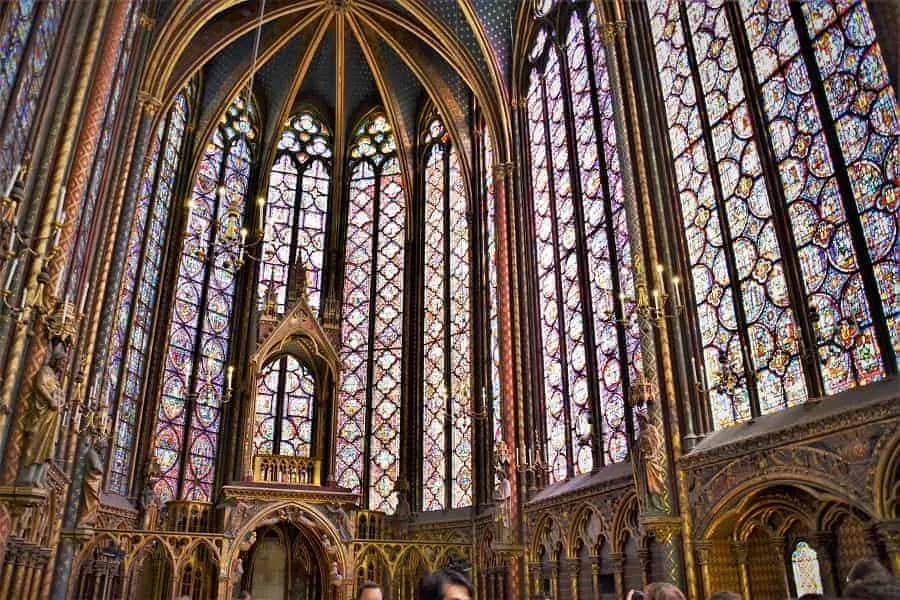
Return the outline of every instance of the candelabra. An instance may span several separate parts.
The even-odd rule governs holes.
[[[714,380],[709,388],[705,388],[697,369],[696,361],[692,356],[691,361],[695,387],[700,394],[707,394],[713,392],[730,397],[736,396],[745,386],[745,376],[740,371],[735,369],[730,362],[727,355],[724,351],[719,351],[717,361],[718,359],[719,369],[714,375]]]
[[[859,325],[860,315],[855,314],[839,319],[829,318],[826,324],[822,323],[823,319],[817,307],[811,304],[808,308],[809,319],[814,328],[817,341],[826,347],[828,352],[834,356],[842,354],[844,349],[862,345],[866,341]]]
[[[261,246],[265,238],[263,229],[265,197],[258,197],[257,204],[259,213],[258,224],[255,239],[248,242],[249,230],[243,224],[242,210],[243,198],[239,193],[230,198],[225,186],[220,186],[216,191],[220,202],[226,206],[220,217],[211,222],[218,234],[214,236],[211,256],[215,262],[221,258],[221,264],[227,269],[238,271],[250,260],[261,262],[263,257],[252,255],[253,247]],[[189,232],[189,237],[187,241],[189,254],[200,262],[210,258],[210,251],[203,247],[205,234],[201,227]],[[188,199],[187,204],[189,215],[196,209],[193,199]]]
[[[672,319],[680,316],[684,309],[680,277],[674,276],[669,280],[671,295],[667,292],[664,282],[664,267],[657,263],[656,268],[660,287],[654,287],[648,295],[646,284],[641,283],[636,286],[636,298],[632,298],[623,293],[619,297],[623,307],[629,304],[635,304],[635,311],[630,315],[624,316],[619,322],[624,325],[628,325],[630,320],[636,318],[650,323],[659,328],[665,319]]]
[[[65,224],[64,215],[65,187],[61,187],[50,231],[46,237],[30,238],[18,225],[19,213],[23,204],[26,167],[20,163],[15,169],[0,200],[0,240],[6,241],[0,254],[0,271],[6,268],[6,275],[0,297],[0,303],[17,320],[29,310],[39,313],[44,313],[57,304],[64,309],[62,317],[76,319],[76,314],[70,302],[58,302],[60,290],[45,298],[45,288],[49,278],[48,265],[60,255],[59,240],[62,228]],[[13,299],[14,293],[14,284],[17,274],[29,255],[35,259],[41,259],[41,270],[33,283],[25,289],[19,302]],[[79,313],[83,313],[87,294],[84,293]],[[48,243],[42,246],[43,241]]]

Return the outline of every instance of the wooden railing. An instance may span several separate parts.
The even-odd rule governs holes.
[[[285,455],[255,455],[254,460],[254,481],[269,483],[312,485],[321,485],[321,460],[315,458]]]

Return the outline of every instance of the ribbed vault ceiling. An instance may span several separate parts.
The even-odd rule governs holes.
[[[262,21],[253,87],[265,122],[260,125],[270,150],[283,122],[300,103],[312,103],[334,124],[336,149],[343,147],[356,120],[376,104],[384,107],[394,124],[408,172],[415,141],[416,123],[423,105],[429,101],[436,107],[465,157],[471,153],[470,122],[473,97],[482,108],[491,128],[507,130],[508,64],[513,13],[524,0],[264,0],[206,0],[160,5],[158,29],[143,90],[165,102],[199,72],[203,81],[198,134],[207,135],[229,101],[250,79],[254,43]],[[497,150],[502,154],[502,135]]]

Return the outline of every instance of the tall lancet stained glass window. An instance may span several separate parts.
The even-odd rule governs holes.
[[[282,314],[287,310],[287,290],[294,284],[306,285],[310,307],[317,313],[320,307],[321,283],[333,151],[331,131],[313,111],[305,109],[289,119],[283,129],[269,180],[268,194],[264,211],[264,240],[258,287],[260,308]],[[256,453],[308,455],[311,444],[314,400],[314,384],[311,373],[295,357],[285,356],[270,363],[263,369],[257,391],[254,445]],[[307,278],[306,282],[290,281],[299,273],[291,268],[300,263]]]
[[[900,305],[895,292],[900,271],[896,172],[900,116],[864,3],[817,2],[790,4],[785,0],[764,3],[707,1],[684,4],[652,0],[648,7],[666,113],[703,352],[703,374],[709,387],[713,424],[716,428],[802,402],[811,395],[832,394],[879,379],[896,370]],[[761,97],[761,107],[747,99]]]
[[[0,23],[0,53],[5,59],[0,67],[0,182],[7,182],[12,176],[16,166],[23,161],[36,119],[41,97],[56,49],[66,4],[65,0],[50,0],[42,3],[32,0],[19,0],[9,3]]]
[[[125,263],[107,359],[100,394],[104,404],[112,409],[114,426],[110,464],[109,486],[112,491],[128,496],[129,485],[140,415],[140,400],[145,384],[151,334],[157,307],[164,246],[166,242],[177,176],[183,169],[184,133],[190,118],[190,105],[193,89],[190,85],[186,90],[176,96],[172,107],[160,122],[150,148],[146,170],[142,177],[127,246]]]
[[[341,356],[344,366],[338,411],[337,480],[340,485],[361,493],[368,509],[392,513],[396,507],[395,489],[399,473],[401,398],[401,381],[404,251],[406,207],[395,137],[391,125],[381,111],[368,115],[356,128],[349,152],[350,176],[344,276]]]
[[[564,23],[561,29],[541,28],[531,49],[527,105],[530,165],[537,266],[548,461],[553,481],[590,471],[595,467],[624,460],[628,451],[628,386],[640,370],[641,356],[635,313],[632,253],[625,212],[620,162],[605,49],[598,38],[598,26],[593,4],[575,7],[560,5],[555,23]]]
[[[314,112],[305,109],[289,119],[282,132],[273,166],[269,176],[268,194],[265,206],[263,257],[260,273],[258,289],[261,307],[268,289],[274,298],[277,312],[282,315],[286,309],[287,289],[293,284],[291,267],[299,263],[303,265],[307,278],[307,290],[310,306],[316,314],[320,308],[321,284],[332,160],[332,139],[330,130]]]
[[[487,328],[489,360],[489,381],[484,385],[488,395],[485,399],[486,404],[490,404],[494,449],[498,449],[503,437],[502,426],[502,407],[500,373],[499,322],[499,307],[497,263],[496,212],[496,192],[494,182],[494,153],[493,144],[488,128],[483,128],[481,157],[482,207],[485,253],[484,267],[486,274],[486,295],[488,299],[488,313]]]
[[[423,511],[471,506],[473,497],[471,397],[471,376],[472,362],[470,354],[472,330],[470,285],[470,238],[467,214],[469,210],[464,178],[457,150],[439,119],[433,119],[423,136],[425,168],[424,239],[424,366],[422,486]]]
[[[215,456],[218,440],[220,409],[225,386],[237,265],[253,149],[257,135],[253,105],[240,96],[234,100],[215,129],[202,155],[188,205],[187,225],[182,242],[171,321],[169,327],[157,421],[155,452],[160,471],[155,490],[163,502],[173,499],[209,501],[215,473]]]

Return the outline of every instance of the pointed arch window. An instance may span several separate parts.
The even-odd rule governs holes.
[[[424,335],[423,460],[423,511],[471,506],[473,496],[471,398],[471,349],[472,325],[470,291],[470,238],[467,214],[469,210],[464,179],[457,151],[440,119],[431,119],[422,139],[425,150],[424,279]]]
[[[375,110],[355,128],[349,152],[350,175],[344,275],[342,340],[341,357],[344,365],[338,415],[337,480],[339,484],[360,493],[367,508],[392,513],[396,507],[395,489],[399,472],[400,439],[404,250],[406,227],[406,206],[394,132],[383,112]]]
[[[224,391],[230,340],[236,270],[234,253],[225,246],[243,224],[253,147],[257,136],[255,108],[239,96],[230,105],[203,152],[192,191],[174,295],[175,299],[168,334],[154,451],[161,471],[154,488],[162,502],[174,499],[209,501],[214,478],[221,400]]]
[[[626,400],[628,388],[640,370],[641,356],[635,310],[631,243],[625,214],[620,160],[616,139],[608,68],[593,3],[582,6],[559,6],[554,14],[562,29],[541,29],[532,45],[527,100],[531,183],[536,250],[548,460],[553,481],[590,471],[597,466],[623,461],[627,454],[630,425]],[[594,435],[599,453],[594,452]]]
[[[315,401],[315,379],[310,369],[293,355],[285,355],[270,362],[261,370],[257,393],[254,444],[254,455],[276,454],[309,457],[312,445]]]
[[[808,594],[820,594],[824,593],[818,557],[816,552],[806,541],[798,541],[791,555],[791,562],[795,589],[798,597]]]
[[[0,182],[6,182],[11,178],[16,165],[22,161],[31,135],[45,82],[56,47],[66,4],[65,0],[51,0],[43,3],[32,0],[19,0],[9,4],[0,35],[0,55],[4,56],[3,64],[0,68]]]
[[[899,189],[890,174],[900,137],[900,114],[864,2],[791,3],[781,0],[761,4],[750,1],[677,3],[653,0],[647,6],[663,93],[702,346],[704,375],[708,383],[713,424],[717,428],[805,401],[809,396],[832,394],[875,381],[895,372],[900,343],[900,304],[895,285],[900,268],[900,207],[893,200]]]
[[[282,314],[286,311],[286,300],[292,264],[303,263],[309,282],[309,305],[316,314],[320,310],[321,276],[323,266],[333,150],[331,131],[313,111],[304,110],[288,120],[282,132],[273,166],[269,176],[268,196],[266,201],[263,255],[258,289],[261,306],[268,288],[274,295],[277,313]]]
[[[105,366],[106,377],[99,395],[114,411],[114,426],[110,460],[108,484],[110,490],[125,495],[129,494],[134,449],[140,416],[140,399],[144,388],[150,340],[158,298],[161,267],[177,175],[181,171],[185,129],[190,120],[193,86],[189,87],[176,96],[172,107],[160,123],[152,140],[147,167],[142,177],[127,247],[124,270],[120,286],[112,336]]]

